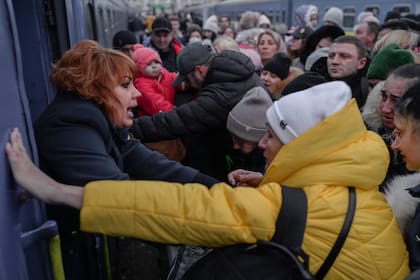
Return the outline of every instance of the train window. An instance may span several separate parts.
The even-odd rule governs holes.
[[[346,28],[353,28],[355,21],[356,14],[356,10],[355,7],[349,6],[345,6],[347,7],[343,7],[343,27]]]
[[[394,5],[392,10],[400,13],[402,15],[400,16],[404,16],[410,13],[411,13],[411,9],[410,5],[407,5],[402,4],[398,5]]]
[[[375,17],[380,18],[380,7],[377,5],[370,5],[372,6],[367,6],[365,9],[365,11],[369,11],[372,12],[372,13]]]

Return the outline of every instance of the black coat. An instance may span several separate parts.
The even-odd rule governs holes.
[[[85,100],[74,94],[60,92],[35,124],[35,133],[38,149],[41,168],[49,175],[60,182],[68,184],[83,186],[87,183],[94,180],[121,180],[136,179],[173,181],[182,183],[197,182],[210,186],[218,181],[190,168],[184,166],[177,162],[168,160],[160,153],[151,151],[128,133],[128,129],[116,129],[103,110],[95,103]],[[57,221],[59,227],[61,239],[63,262],[67,279],[101,279],[99,270],[97,268],[96,245],[97,239],[91,235],[79,232],[79,211],[69,207],[59,206],[47,206],[48,217]]]
[[[199,92],[197,98],[170,111],[136,119],[131,129],[134,135],[144,142],[148,142],[182,137],[187,147],[187,154],[184,163],[196,168],[202,172],[222,180],[226,179],[227,171],[226,156],[231,153],[235,153],[230,135],[226,128],[227,117],[232,108],[238,103],[249,89],[258,86],[265,87],[256,72],[254,65],[248,57],[241,53],[233,51],[223,51],[212,60],[202,88]]]
[[[193,169],[182,165],[177,162],[168,160],[161,154],[150,150],[129,134],[127,129],[117,129],[99,106],[92,102],[84,100],[76,95],[67,93],[60,94],[60,92],[35,124],[35,133],[38,149],[41,168],[50,176],[63,183],[82,186],[93,180],[123,180],[132,179],[172,181],[182,183],[199,182],[209,185],[217,182]],[[73,215],[78,211],[72,210],[72,214],[65,218],[65,223],[59,228],[71,230],[78,229],[78,215]],[[59,222],[64,219],[60,212],[57,218]],[[56,217],[57,212],[53,212]]]

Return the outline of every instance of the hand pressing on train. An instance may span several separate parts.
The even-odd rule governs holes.
[[[54,204],[62,204],[80,209],[82,205],[83,192],[83,188],[79,187],[61,184],[49,177],[36,166],[29,157],[23,144],[21,135],[18,129],[14,128],[11,133],[9,142],[5,146],[11,169],[17,183],[23,188],[39,199],[47,203]]]
[[[233,186],[243,186],[256,187],[260,184],[261,180],[262,182],[263,174],[259,172],[245,170],[241,169],[238,169],[233,171],[228,174],[228,182]]]

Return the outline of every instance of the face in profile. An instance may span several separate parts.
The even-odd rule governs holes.
[[[255,149],[257,148],[258,144],[258,143],[250,141],[245,140],[237,136],[232,134],[232,138],[235,150],[240,150],[242,154],[246,154],[245,155],[250,153]]]
[[[284,144],[281,141],[271,128],[268,128],[267,132],[259,142],[258,145],[264,152],[264,156],[266,164],[265,169],[269,166],[277,154]]]
[[[137,106],[137,98],[141,96],[140,92],[136,89],[133,83],[133,78],[127,75],[123,79],[114,89],[114,92],[118,100],[118,104],[114,104],[114,109],[116,109],[116,113],[114,117],[110,117],[117,128],[130,127],[133,123],[134,114],[132,110]]]
[[[419,125],[412,120],[408,118],[403,117],[395,113],[394,120],[395,128],[392,134],[393,142],[391,146],[393,150],[398,150],[403,158],[406,164],[406,168],[412,171],[416,171],[420,170],[420,136]]]

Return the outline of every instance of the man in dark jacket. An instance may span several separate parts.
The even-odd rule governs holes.
[[[185,81],[185,86],[198,91],[198,97],[194,100],[180,106],[168,112],[157,114],[153,116],[135,119],[131,130],[135,136],[144,142],[149,142],[182,137],[187,149],[187,154],[183,163],[221,180],[226,180],[226,176],[229,171],[226,161],[234,154],[231,136],[226,128],[227,117],[230,111],[242,98],[249,89],[258,86],[265,87],[255,71],[254,65],[248,57],[238,52],[225,50],[216,56],[209,46],[197,42],[184,47],[178,58],[179,74],[173,85],[177,85]]]
[[[367,56],[367,51],[365,46],[360,40],[353,36],[348,36],[344,35],[336,38],[330,48],[327,61],[328,73],[332,80],[340,80],[346,82],[352,90],[352,95],[356,100],[359,108],[362,108],[366,101],[369,91],[368,81],[366,75],[369,64],[369,60]]]

